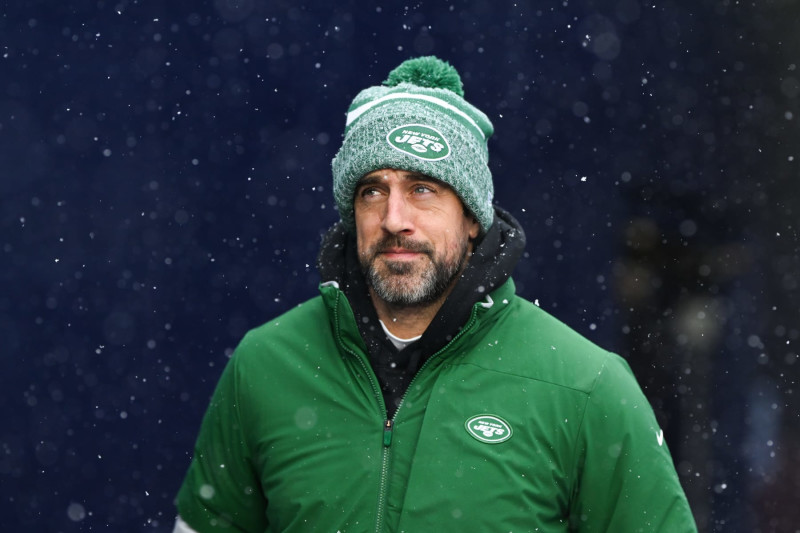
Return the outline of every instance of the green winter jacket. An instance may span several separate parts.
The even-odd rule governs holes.
[[[293,532],[564,532],[685,532],[697,530],[655,416],[623,359],[601,349],[516,294],[511,278],[473,307],[467,325],[417,372],[392,420],[386,420],[384,402],[348,300],[335,284],[323,284],[320,295],[247,334],[223,373],[202,424],[193,460],[178,496],[179,515],[196,531]]]

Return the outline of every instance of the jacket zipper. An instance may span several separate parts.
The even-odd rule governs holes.
[[[397,415],[402,407],[409,390],[417,378],[429,364],[472,327],[476,319],[477,313],[477,308],[473,308],[470,318],[467,324],[449,343],[425,361],[418,371],[412,378],[398,405],[393,417],[384,421],[383,446],[381,478],[379,493],[378,511],[375,532],[381,533],[386,503],[386,494],[388,482],[390,448],[393,434],[394,425]],[[379,391],[377,391],[385,412],[385,406]]]
[[[392,434],[393,424],[393,420],[388,419],[385,421],[384,428],[383,443],[386,448],[391,445]]]
[[[389,447],[391,443],[393,424],[393,420],[387,419],[386,416],[387,411],[382,394],[374,376],[374,372],[360,355],[346,347],[339,336],[339,344],[348,353],[358,361],[369,381],[380,408],[381,412],[381,416],[384,420],[384,427],[382,453],[382,459],[378,500],[377,506],[375,532],[379,533],[382,527],[388,480],[389,460]],[[337,338],[339,335],[339,325],[338,300],[341,296],[341,291],[338,295],[333,309],[336,316],[337,327],[336,332]]]
[[[382,459],[378,499],[377,506],[375,532],[380,533],[382,528],[386,498],[387,487],[388,483],[390,446],[392,438],[393,424],[393,419],[384,418],[383,431]],[[382,411],[382,416],[386,417],[386,408],[382,394],[373,377],[374,371],[366,365],[361,356],[344,346],[340,338],[340,343],[343,347],[345,351],[358,360],[368,378],[374,394]]]
[[[390,448],[392,437],[393,425],[394,423],[392,419],[386,419],[384,423],[382,458],[381,475],[379,490],[378,505],[376,519],[375,532],[380,533],[382,529],[385,512],[389,471]]]
[[[383,429],[383,442],[381,471],[375,529],[375,533],[381,533],[385,511],[387,486],[388,484],[390,449],[393,433],[394,423],[398,414],[404,403],[409,390],[417,378],[430,363],[469,330],[470,330],[476,320],[477,314],[477,303],[473,308],[468,322],[444,347],[435,353],[425,361],[418,371],[412,378],[398,405],[392,418],[384,418]],[[340,345],[359,361],[369,380],[384,417],[387,411],[381,391],[373,378],[374,372],[363,360],[363,358],[350,349],[346,348],[340,338]],[[338,322],[338,297],[334,307]]]

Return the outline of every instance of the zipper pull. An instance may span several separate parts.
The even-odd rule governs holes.
[[[390,446],[392,438],[393,422],[391,419],[386,419],[384,426],[383,443],[386,447]]]

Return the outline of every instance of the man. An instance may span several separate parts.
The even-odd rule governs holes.
[[[202,424],[191,466],[179,493],[176,532],[265,532],[602,531],[695,531],[694,522],[654,415],[624,361],[590,343],[537,307],[515,295],[511,273],[524,248],[524,233],[511,215],[492,205],[493,188],[486,143],[493,130],[489,118],[465,100],[456,69],[434,57],[408,60],[392,72],[384,85],[361,91],[349,109],[343,145],[333,161],[334,196],[342,219],[324,238],[320,255],[321,295],[254,330],[244,338],[223,373]]]

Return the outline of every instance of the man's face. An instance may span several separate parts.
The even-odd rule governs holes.
[[[434,302],[447,292],[467,262],[471,248],[470,240],[478,236],[479,224],[473,217],[467,214],[459,198],[448,185],[421,174],[393,169],[383,169],[366,174],[356,187],[354,206],[359,259],[368,283],[378,297],[390,304],[402,306],[419,306]]]

